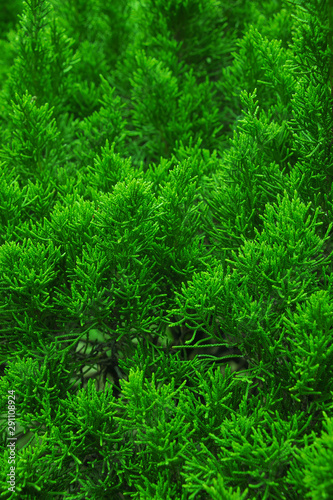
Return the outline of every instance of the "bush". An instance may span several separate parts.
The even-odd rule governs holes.
[[[332,231],[333,55],[331,2],[314,0],[280,1],[167,0],[67,1],[27,0],[6,5],[1,23],[2,71],[0,90],[0,449],[0,498],[132,499],[223,499],[227,500],[319,498],[332,499],[333,380]]]

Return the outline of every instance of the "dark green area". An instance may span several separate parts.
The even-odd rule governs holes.
[[[333,305],[332,296],[333,154],[333,26],[332,1],[158,0],[27,0],[0,3],[0,450],[0,499],[15,499],[260,500],[333,499]],[[10,492],[8,480],[13,455],[16,483]],[[15,430],[12,436],[8,410],[15,411]],[[17,436],[14,455],[8,444]]]

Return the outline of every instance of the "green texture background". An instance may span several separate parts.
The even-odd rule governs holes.
[[[231,0],[36,0],[0,2],[0,499],[47,499],[226,500],[333,499],[333,327],[332,274],[333,85],[332,0]],[[15,410],[15,428],[9,421],[9,409]],[[10,471],[15,472],[14,487],[7,482]],[[8,445],[16,437],[14,459]]]

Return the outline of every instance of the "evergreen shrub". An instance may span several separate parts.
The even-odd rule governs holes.
[[[331,0],[27,0],[0,3],[0,366],[0,499],[20,499],[254,500],[333,499],[333,304],[332,295],[333,155],[333,5]]]

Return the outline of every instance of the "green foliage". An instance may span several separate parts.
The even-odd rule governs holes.
[[[36,97],[33,97],[26,92],[23,96],[15,95],[15,101],[12,101],[12,109],[10,117],[14,128],[11,141],[10,146],[3,146],[0,158],[5,159],[5,165],[8,170],[15,168],[16,173],[19,174],[22,181],[26,181],[31,177],[47,182],[54,172],[57,166],[63,160],[63,156],[61,148],[61,142],[55,121],[52,117],[53,109],[48,110],[48,103],[39,107],[35,104]]]
[[[99,101],[101,105],[100,109],[95,111],[84,119],[78,124],[76,132],[78,137],[77,145],[74,159],[85,165],[89,165],[100,152],[102,147],[106,145],[106,140],[115,145],[119,153],[123,152],[123,146],[124,140],[127,134],[125,130],[126,122],[123,111],[124,105],[118,96],[114,96],[115,89],[102,77],[101,92],[103,93],[102,97]]]
[[[1,0],[0,5],[1,15],[0,24],[0,28],[1,38],[5,38],[6,33],[10,30],[16,25],[17,21],[17,16],[21,13],[22,7],[22,0],[14,0],[9,3],[4,0]]]
[[[332,497],[333,349],[332,345],[333,179],[332,144],[333,118],[333,6],[330,0],[234,0],[108,0],[0,2],[0,469],[0,499],[104,499],[257,500]]]
[[[240,97],[244,91],[251,93],[256,92],[262,105],[266,111],[270,109],[274,117],[279,123],[290,118],[291,99],[295,86],[295,81],[292,74],[285,70],[291,56],[291,50],[282,48],[280,32],[277,39],[273,38],[270,32],[265,38],[254,25],[250,25],[248,30],[238,43],[239,48],[232,63],[222,69],[222,77],[216,84],[224,104],[228,111],[228,119],[235,130],[242,110],[241,106]]]
[[[305,498],[324,499],[328,499],[332,496],[333,488],[332,478],[329,471],[331,470],[333,456],[332,455],[332,443],[333,437],[332,418],[328,418],[327,414],[324,412],[325,419],[323,423],[323,430],[320,436],[316,436],[313,443],[309,446],[307,436],[305,436],[305,445],[303,449],[297,450],[295,455],[298,459],[296,463],[295,459],[288,474],[290,480],[298,494],[303,494]]]
[[[32,0],[25,3],[23,12],[20,16],[20,27],[14,45],[16,58],[8,80],[5,87],[4,99],[13,98],[17,92],[20,96],[27,91],[30,95],[35,97],[41,105],[48,103],[50,106],[54,106],[57,116],[66,109],[66,101],[72,82],[70,69],[78,60],[73,54],[71,47],[73,43],[65,34],[61,32],[51,15],[52,9],[48,1]]]

